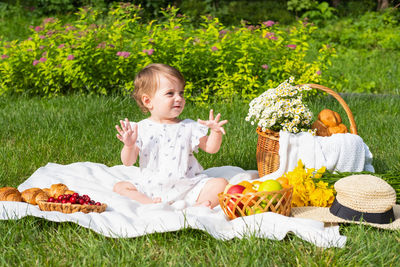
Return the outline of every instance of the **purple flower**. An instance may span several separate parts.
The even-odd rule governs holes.
[[[227,31],[228,30],[223,30],[219,31],[220,38],[221,37],[222,37],[226,35]]]
[[[34,60],[33,62],[33,66],[36,66],[39,62],[39,60]]]
[[[277,23],[273,22],[275,21],[269,20],[262,23],[267,27],[270,27],[275,24]]]
[[[263,64],[262,67],[262,68],[266,70],[270,67],[266,64]]]
[[[109,47],[114,48],[116,47],[112,44],[108,44]]]
[[[1,59],[5,59],[10,57],[9,56],[4,54],[1,56]]]
[[[77,29],[73,26],[67,26],[65,30],[67,31],[67,32],[72,30],[76,30]]]
[[[219,49],[215,46],[214,45],[211,49],[213,50],[211,51],[217,51]]]
[[[115,55],[120,56],[126,58],[128,58],[130,56],[130,52],[120,51]]]
[[[54,30],[50,30],[45,34],[50,37],[55,33],[57,32]]]
[[[53,23],[57,20],[55,18],[51,17],[47,18],[46,17],[43,21],[44,24],[51,23]]]
[[[147,55],[152,55],[154,53],[154,49],[146,49],[142,50],[143,53],[147,53]]]
[[[148,55],[152,55],[154,53],[154,49],[149,49],[147,52]]]
[[[30,36],[27,40],[31,41],[32,40],[34,39],[31,37]]]
[[[34,50],[30,49],[25,50],[28,52],[32,52]]]
[[[57,47],[60,49],[66,46],[64,45],[66,44],[61,44]]]
[[[73,60],[74,59],[74,55],[71,54],[67,56],[67,60]]]
[[[179,29],[181,27],[179,26],[175,26],[174,29]]]
[[[40,40],[41,39],[45,39],[46,37],[42,35],[39,35]]]
[[[278,39],[275,35],[275,33],[271,32],[267,32],[264,38],[267,38],[271,40],[277,40]]]
[[[321,75],[322,72],[319,70],[315,73],[318,75]]]
[[[106,47],[106,42],[102,41],[104,42],[99,43],[96,48],[101,49]]]
[[[33,29],[37,32],[39,32],[43,30],[43,28],[39,26],[37,26]]]
[[[291,44],[287,45],[288,48],[295,49],[297,46],[293,44]]]
[[[43,57],[41,59],[40,57],[40,62],[44,62],[48,59]]]
[[[40,48],[38,49],[42,50],[46,47],[42,45],[38,47]]]

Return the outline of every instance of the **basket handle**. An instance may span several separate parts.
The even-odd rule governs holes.
[[[350,132],[357,135],[357,129],[354,117],[350,109],[346,103],[340,95],[331,89],[327,87],[317,84],[303,84],[299,86],[305,85],[309,86],[309,87],[321,90],[331,95],[332,96],[341,104],[347,115],[350,123]]]

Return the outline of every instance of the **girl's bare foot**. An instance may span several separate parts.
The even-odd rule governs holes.
[[[161,203],[161,198],[160,197],[156,197],[152,199],[153,203]]]

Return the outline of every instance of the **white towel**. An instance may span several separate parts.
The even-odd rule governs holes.
[[[318,169],[324,166],[330,171],[339,172],[359,172],[364,171],[375,172],[372,163],[372,155],[369,149],[360,136],[348,133],[346,134],[335,134],[329,137],[312,136],[311,134],[307,133],[292,134],[285,131],[280,131],[279,142],[279,148],[280,162],[279,169],[275,172],[260,178],[260,180],[275,179],[283,175],[285,172],[293,170],[296,166],[300,158],[306,167]]]
[[[0,202],[0,219],[18,219],[28,215],[39,217],[58,222],[70,221],[91,229],[100,234],[110,237],[135,237],[156,232],[164,232],[175,231],[188,227],[205,231],[217,239],[227,240],[235,237],[240,238],[252,235],[263,238],[282,240],[290,232],[309,242],[321,247],[344,247],[347,237],[340,235],[338,226],[327,227],[321,222],[305,219],[288,217],[270,212],[228,220],[219,206],[213,209],[202,207],[186,207],[178,205],[171,206],[164,203],[143,205],[117,194],[112,191],[113,186],[116,182],[129,179],[132,172],[131,167],[120,166],[108,167],[102,164],[87,162],[79,162],[68,165],[62,165],[50,163],[40,168],[17,188],[21,191],[33,187],[45,188],[56,183],[65,183],[70,189],[82,194],[88,194],[92,199],[108,204],[107,210],[102,213],[93,213],[85,214],[81,212],[69,214],[42,211],[36,206],[20,202]],[[212,168],[204,172],[211,176],[225,177],[229,180],[243,178],[250,179],[257,176],[255,171],[245,171],[239,167],[225,166],[224,167]]]

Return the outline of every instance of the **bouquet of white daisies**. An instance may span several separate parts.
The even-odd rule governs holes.
[[[316,130],[312,130],[311,127],[313,115],[307,106],[302,102],[304,92],[311,90],[309,86],[305,85],[301,86],[296,86],[292,85],[294,78],[290,76],[290,79],[283,82],[276,88],[270,89],[251,101],[249,105],[250,106],[246,121],[250,121],[252,125],[257,124],[264,132],[268,129],[275,131],[287,131],[292,133],[307,132],[311,133],[315,135]]]

